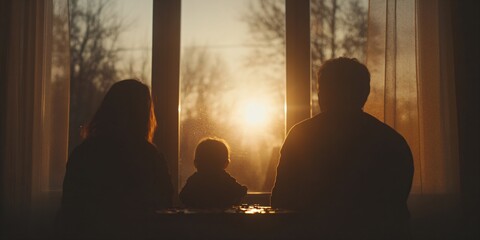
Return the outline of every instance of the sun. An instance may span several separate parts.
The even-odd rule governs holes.
[[[263,101],[255,100],[251,100],[244,102],[242,108],[242,117],[245,124],[249,126],[260,126],[266,124],[269,116],[267,104]]]

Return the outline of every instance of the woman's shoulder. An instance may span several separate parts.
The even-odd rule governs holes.
[[[92,149],[98,148],[99,143],[98,139],[94,138],[85,138],[81,143],[74,147],[72,151],[70,153],[70,158],[78,156],[84,155],[90,151]]]
[[[98,144],[98,143],[97,139],[88,138],[83,140],[80,144],[73,148],[68,157],[67,166],[71,168],[75,168],[87,164],[88,166],[89,162],[95,161],[91,158],[93,158],[97,155],[101,154],[101,151],[98,150],[103,148]]]
[[[149,153],[156,154],[160,153],[158,149],[154,144],[150,142],[145,139],[131,139],[127,144],[139,149],[140,150],[144,151]]]
[[[151,143],[144,139],[122,139],[110,137],[98,136],[100,137],[90,137],[86,139],[73,149],[70,156],[89,155],[90,154],[99,155],[111,153],[120,154],[136,153],[144,155],[159,156],[163,156],[154,144]]]

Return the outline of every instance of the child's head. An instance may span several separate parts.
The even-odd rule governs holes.
[[[207,138],[202,140],[201,140],[196,149],[195,154],[194,165],[198,171],[207,171],[224,170],[228,165],[230,161],[229,156],[229,148],[227,143],[223,139],[213,138]]]

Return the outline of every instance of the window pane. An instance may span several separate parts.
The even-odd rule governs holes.
[[[187,178],[196,170],[193,163],[195,147],[200,140],[206,137],[218,137],[226,140],[231,148],[231,162],[226,170],[242,184],[247,186],[250,191],[270,191],[273,185],[280,147],[285,135],[285,9],[283,0],[257,1],[233,0],[182,0],[182,22],[180,94],[181,98],[180,132],[179,186],[181,190]]]
[[[311,37],[312,77],[312,94],[312,114],[314,115],[320,112],[318,101],[316,81],[316,74],[320,65],[325,61],[332,58],[345,56],[346,57],[355,58],[364,63],[366,59],[366,48],[368,24],[368,0],[310,0]]]
[[[80,132],[81,126],[88,122],[97,108],[105,93],[114,82],[129,78],[137,78],[150,86],[151,66],[152,10],[153,0],[139,0],[135,1],[123,0],[110,1],[106,0],[93,1],[89,0],[69,0],[70,24],[71,82],[69,151],[81,142]]]
[[[59,0],[54,0],[45,4],[46,16],[44,51],[45,61],[45,68],[42,94],[44,95],[43,100],[43,108],[41,133],[43,146],[41,156],[37,156],[42,162],[37,164],[41,170],[36,184],[40,185],[42,190],[58,190],[62,189],[63,180],[65,169],[65,164],[67,153],[67,146],[66,141],[68,133],[68,109],[69,65],[68,67],[69,53],[68,14],[67,1]]]

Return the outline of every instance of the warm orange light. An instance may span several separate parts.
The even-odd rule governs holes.
[[[256,99],[258,100],[250,100],[243,103],[242,108],[242,116],[244,123],[250,127],[259,126],[265,125],[267,122],[269,118],[269,108],[265,101],[260,100]]]

